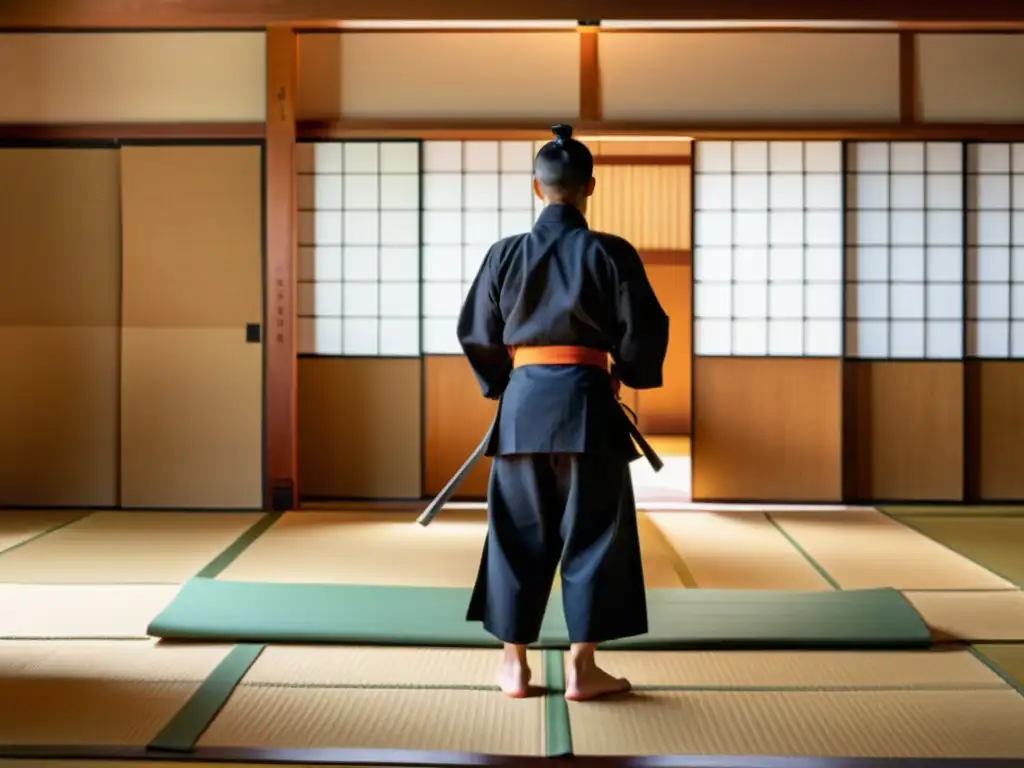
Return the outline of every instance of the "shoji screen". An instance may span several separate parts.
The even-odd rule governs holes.
[[[843,165],[841,142],[698,142],[695,149],[694,294],[694,497],[703,499],[766,500],[831,500],[840,496],[840,434],[841,418]]]
[[[420,146],[418,142],[348,142],[301,144],[299,180],[299,350],[304,354],[359,356],[418,356],[420,352],[419,301],[420,220]]]
[[[963,243],[962,148],[957,143],[854,143],[849,146],[848,208],[847,237],[848,246],[847,355],[860,358],[918,360],[961,360],[963,353]]]
[[[481,398],[479,387],[461,352],[456,333],[457,319],[465,296],[490,246],[499,238],[529,231],[541,206],[532,191],[533,141],[426,141],[423,146],[423,351],[426,356],[426,423],[425,489],[429,494],[438,491],[478,443],[492,418],[494,403]],[[482,462],[460,490],[465,497],[482,496],[486,489],[488,462]]]
[[[853,495],[869,499],[960,499],[963,485],[964,219],[962,144],[941,142],[856,142],[848,145],[847,226],[847,357],[851,358],[848,399],[855,414],[850,423],[857,449]]]
[[[418,497],[421,491],[421,313],[420,309],[421,143],[416,141],[347,141],[297,144],[298,164],[299,247],[298,251],[299,455],[303,494],[308,497],[385,498]]]
[[[455,334],[456,320],[466,293],[476,274],[489,247],[499,238],[528,231],[532,226],[539,203],[532,191],[533,143],[528,141],[429,141],[424,143],[423,174],[423,246],[424,354],[462,354]]]
[[[970,425],[976,437],[978,477],[974,492],[984,500],[1024,500],[1024,475],[1020,472],[1024,453],[1024,254],[1024,143],[986,143],[967,146],[967,227],[968,311],[967,340],[972,406],[969,410],[977,419]]]
[[[712,142],[700,144],[696,181],[696,245],[700,255],[695,264],[695,352],[704,356],[841,356],[842,236],[842,174],[840,145],[835,142]]]

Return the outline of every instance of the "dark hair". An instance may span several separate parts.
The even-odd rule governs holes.
[[[544,188],[570,195],[578,194],[589,182],[593,175],[594,163],[592,154],[584,144],[572,138],[573,128],[568,125],[556,125],[551,128],[556,138],[543,146],[536,155],[534,167],[534,176]]]

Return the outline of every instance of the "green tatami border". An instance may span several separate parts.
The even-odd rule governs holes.
[[[22,541],[0,550],[0,557],[11,552],[22,548],[49,535],[69,526],[78,523],[96,513],[99,510],[88,510],[69,520],[54,525]],[[43,511],[41,510],[14,510],[17,511]]]
[[[1024,697],[1024,643],[986,643],[972,644],[969,648],[972,654],[988,667],[1005,682]],[[1017,651],[1016,657],[1011,661],[1004,658],[1008,650]]]
[[[190,698],[151,742],[146,746],[149,750],[172,752],[190,752],[232,695],[239,684],[265,648],[263,644],[240,644],[233,647]]]
[[[226,548],[204,567],[194,575],[198,578],[207,578],[214,579],[222,573],[261,536],[280,520],[287,513],[279,512],[265,513],[263,517],[247,529]]]
[[[804,547],[775,520],[771,512],[762,512],[768,521],[779,533],[805,560],[834,590],[843,591],[842,587],[817,560],[808,553]]]
[[[567,757],[573,754],[570,717],[567,703],[564,697],[565,683],[564,652],[557,650],[544,650],[542,658],[545,685],[544,700],[544,723],[545,753],[546,757]]]

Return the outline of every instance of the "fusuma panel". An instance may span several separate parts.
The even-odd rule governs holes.
[[[263,346],[249,341],[248,326],[263,322],[263,158],[259,145],[182,146],[127,146],[121,150],[123,274],[123,321],[121,335],[121,493],[123,506],[139,508],[257,508],[263,504]]]
[[[839,356],[842,351],[841,319],[842,295],[842,162],[840,142],[784,142],[738,141],[734,142],[698,142],[695,151],[694,287],[695,353],[699,356]]]
[[[0,371],[0,506],[36,506],[109,507],[117,504],[119,323],[120,307],[119,155],[115,149],[0,148]]]

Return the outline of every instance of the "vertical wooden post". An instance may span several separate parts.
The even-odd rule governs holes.
[[[584,123],[598,123],[602,118],[602,113],[599,62],[599,26],[578,26],[580,49],[580,121]]]
[[[899,83],[900,105],[900,122],[904,125],[915,125],[919,120],[919,101],[917,45],[917,37],[915,33],[907,31],[899,32]]]
[[[267,95],[265,169],[266,268],[265,281],[266,322],[265,345],[265,455],[267,485],[264,505],[276,510],[294,509],[298,503],[297,466],[297,375],[295,316],[297,229],[295,163],[296,119],[295,115],[298,57],[297,33],[291,27],[268,27],[266,39]]]

